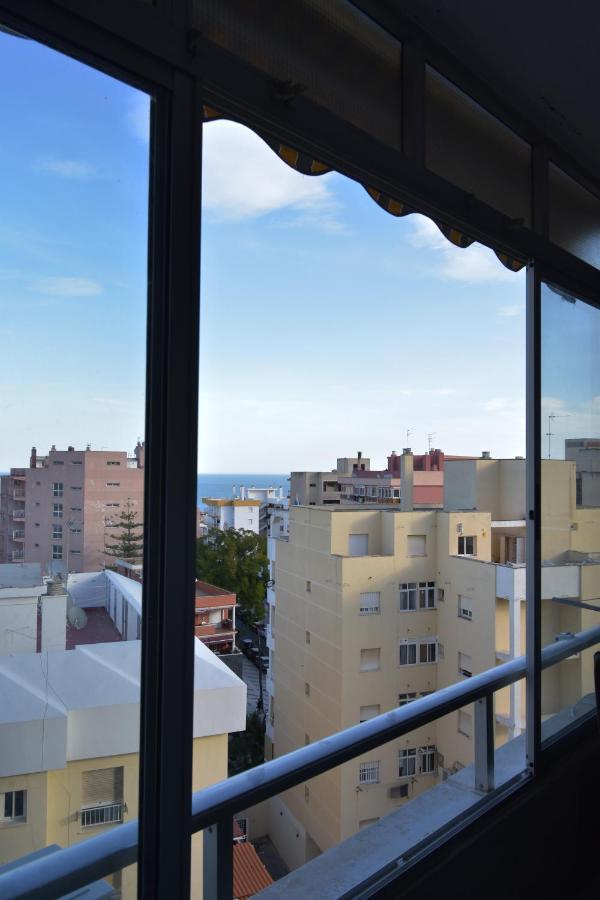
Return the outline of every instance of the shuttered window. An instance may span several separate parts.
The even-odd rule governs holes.
[[[380,669],[380,648],[372,648],[368,649],[361,649],[360,654],[360,671],[363,672],[376,671]]]
[[[368,554],[368,534],[351,534],[349,537],[349,556],[364,556]]]
[[[380,592],[365,592],[360,594],[360,601],[359,614],[361,615],[380,614]]]
[[[82,806],[87,807],[92,807],[121,802],[123,798],[123,766],[92,770],[82,773]]]

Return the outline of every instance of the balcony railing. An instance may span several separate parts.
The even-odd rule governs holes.
[[[24,502],[26,498],[26,495],[24,491],[14,491],[13,494],[13,499],[15,500],[22,501]]]
[[[527,663],[525,656],[515,659],[311,744],[192,794],[192,832],[208,829],[217,862],[217,883],[210,892],[210,898],[232,897],[232,874],[233,816],[244,810],[436,720],[471,703],[475,704],[474,729],[474,757],[475,785],[479,791],[492,793],[494,786],[494,730],[493,697],[495,692],[526,677]],[[39,896],[57,898],[136,862],[138,846],[138,823],[130,822],[103,834],[73,845],[47,857],[36,859],[0,876],[0,896],[5,900],[22,900]],[[600,625],[546,646],[541,652],[542,669],[550,668],[576,653],[600,643]]]
[[[95,807],[91,807],[81,810],[81,827],[93,827],[110,824],[121,823],[123,820],[123,802],[117,802],[109,804],[103,804]]]
[[[12,551],[12,561],[14,562],[23,561],[24,557],[24,554],[23,550],[14,550],[16,551]]]
[[[25,536],[25,534],[24,530],[20,529],[16,530],[13,530],[12,535],[12,540],[15,541],[23,541]]]
[[[13,520],[24,520],[25,518],[25,511],[24,509],[20,509],[18,510],[13,510]]]

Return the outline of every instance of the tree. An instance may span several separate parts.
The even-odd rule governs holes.
[[[247,716],[245,732],[235,732],[229,736],[229,756],[228,771],[229,777],[249,769],[264,762],[264,750],[265,722],[264,715],[258,711],[254,711]]]
[[[139,530],[143,529],[143,523],[137,522],[137,514],[128,497],[125,510],[119,512],[118,521],[113,527],[118,530],[113,543],[105,543],[104,553],[109,556],[131,559],[140,559],[143,554],[143,533]]]
[[[236,593],[241,610],[246,613],[254,620],[263,618],[266,583],[268,579],[268,560],[266,550],[266,538],[250,531],[229,529],[222,531],[216,527],[211,527],[204,537],[197,539],[197,578]]]

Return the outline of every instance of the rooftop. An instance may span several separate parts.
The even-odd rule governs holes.
[[[233,845],[233,897],[237,900],[246,900],[272,884],[273,880],[260,859],[257,852],[252,844],[248,842],[240,842]]]
[[[81,607],[86,615],[86,623],[80,630],[71,625],[68,626],[66,636],[66,650],[72,650],[81,645],[107,643],[123,640],[114,623],[104,607]]]

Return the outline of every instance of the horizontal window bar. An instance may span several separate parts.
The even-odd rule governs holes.
[[[258,803],[379,746],[431,722],[525,677],[527,660],[524,656],[515,659],[352,727],[192,794],[191,832],[196,832],[226,817]],[[12,870],[0,877],[0,896],[5,900],[22,900],[35,897],[56,898],[135,862],[137,857],[137,821],[116,827],[108,832]],[[542,669],[552,667],[575,653],[600,643],[600,625],[557,641],[542,649]]]

